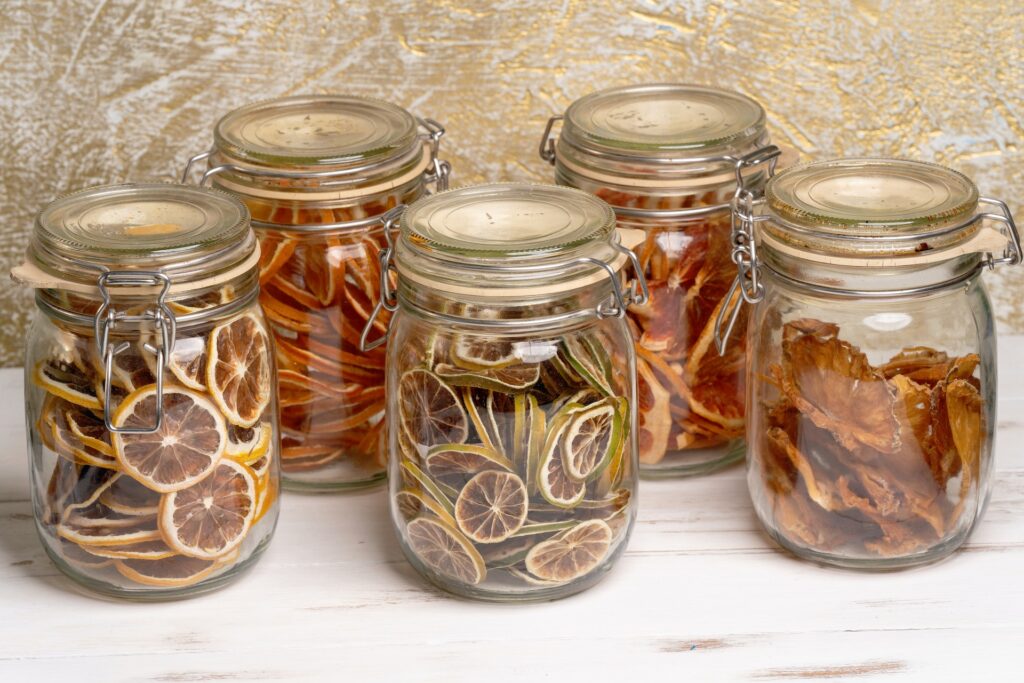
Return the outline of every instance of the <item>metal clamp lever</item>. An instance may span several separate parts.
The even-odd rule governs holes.
[[[548,162],[553,165],[555,164],[556,155],[555,146],[555,138],[552,134],[555,123],[562,121],[564,118],[563,114],[550,117],[545,127],[539,147],[539,155],[541,159]]]
[[[994,258],[989,254],[987,264],[991,270],[998,265],[1017,265],[1021,263],[1023,256],[1020,234],[1007,204],[1001,200],[980,196],[977,203],[994,205],[1000,213],[985,212],[978,216],[983,219],[993,220],[1004,224],[1009,238],[1009,243],[1002,257]]]
[[[97,283],[102,299],[94,321],[97,349],[104,364],[104,423],[107,430],[112,433],[146,434],[156,432],[161,428],[163,420],[163,377],[176,337],[176,318],[165,301],[171,285],[171,279],[163,273],[146,271],[106,271],[99,276]],[[112,421],[112,385],[114,357],[131,347],[127,340],[115,345],[110,339],[111,331],[120,323],[153,322],[160,334],[162,344],[158,347],[148,343],[143,344],[143,348],[156,356],[156,408],[155,425],[139,427],[116,427]],[[129,314],[116,311],[111,305],[110,287],[161,287],[155,308],[142,314]]]
[[[444,126],[434,119],[423,117],[417,117],[417,123],[427,132],[419,137],[430,143],[431,161],[431,170],[426,178],[426,182],[435,182],[435,192],[441,192],[448,189],[451,170],[451,164],[439,158],[439,148],[441,139],[446,133]]]
[[[373,341],[369,341],[369,335],[383,309],[392,313],[397,310],[397,299],[391,284],[391,273],[394,268],[393,256],[394,252],[394,242],[392,233],[406,207],[405,205],[399,205],[386,212],[383,216],[383,231],[387,245],[378,255],[380,266],[380,295],[361,333],[359,344],[360,351],[364,353],[376,349],[385,343],[390,329],[390,319],[383,334]]]

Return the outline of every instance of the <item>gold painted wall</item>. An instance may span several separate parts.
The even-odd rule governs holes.
[[[439,0],[429,3],[388,0],[246,2],[242,0],[138,2],[134,0],[0,0],[0,269],[20,261],[34,211],[55,195],[91,184],[175,178],[187,156],[206,148],[218,114],[251,100],[307,92],[346,92],[387,98],[448,125],[444,147],[455,168],[455,184],[504,179],[549,180],[551,169],[537,160],[535,148],[546,118],[593,88],[644,81],[699,82],[737,88],[764,103],[776,138],[810,156],[889,154],[952,164],[975,179],[984,193],[1005,199],[1024,215],[1024,4],[1016,0],[832,0],[806,3],[741,0],[658,2],[567,0]],[[0,288],[0,364],[17,365],[31,298],[4,281]],[[1004,332],[1024,332],[1024,270],[989,277]]]

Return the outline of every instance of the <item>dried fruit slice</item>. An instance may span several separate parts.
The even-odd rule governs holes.
[[[414,463],[410,461],[403,461],[401,465],[403,473],[403,478],[408,475],[409,488],[415,487],[414,482],[420,485],[450,516],[454,517],[454,506],[451,500],[439,486],[425,473]]]
[[[115,562],[116,569],[125,577],[140,584],[158,587],[184,587],[196,584],[209,576],[222,565],[212,561],[180,556],[173,556],[163,559],[152,560],[144,559],[123,559]]]
[[[253,314],[245,314],[230,322],[219,325],[211,331],[207,353],[206,383],[212,397],[231,423],[243,427],[251,427],[259,420],[271,399],[271,369],[266,335],[261,324]]]
[[[429,512],[454,527],[456,523],[454,517],[432,498],[419,489],[407,488],[398,492],[395,497],[395,503],[402,520],[406,523]]]
[[[622,420],[613,402],[604,401],[574,412],[567,425],[562,445],[562,462],[565,473],[569,478],[579,482],[591,480],[601,474],[618,448],[623,433]]]
[[[217,559],[235,549],[244,539],[252,523],[256,508],[256,488],[255,477],[247,467],[230,459],[223,459],[209,476],[188,488],[175,491],[164,496],[160,508],[159,520],[164,539],[171,548],[184,555],[201,559]]]
[[[477,550],[460,532],[443,522],[427,517],[418,517],[406,526],[407,543],[414,554],[430,569],[447,578],[452,579],[464,585],[476,585],[483,581],[486,576],[486,567],[483,559]]]
[[[506,367],[475,370],[469,370],[452,365],[442,363],[433,368],[436,373],[452,386],[471,387],[488,390],[506,392],[519,392],[524,391],[536,384],[540,376],[540,366],[536,364],[519,364]]]
[[[489,368],[501,368],[520,362],[514,353],[514,345],[510,342],[492,338],[485,338],[478,335],[458,335],[451,349],[452,360],[457,366],[470,370],[481,370]]]
[[[117,460],[109,452],[111,447],[108,446],[102,451],[82,442],[70,429],[65,414],[54,415],[49,425],[50,439],[53,449],[58,455],[71,461],[77,463],[112,469],[117,469]]]
[[[615,392],[612,385],[611,363],[607,350],[594,339],[585,335],[573,335],[564,338],[561,350],[568,365],[591,386],[602,394],[608,396],[613,396]]]
[[[207,351],[206,339],[202,337],[184,337],[176,340],[168,362],[168,368],[177,380],[187,387],[198,390],[205,390]]]
[[[228,438],[225,455],[246,464],[252,463],[263,457],[267,452],[271,443],[273,432],[272,424],[268,422],[263,422],[255,426],[246,428],[232,425],[228,428]]]
[[[568,404],[553,419],[545,440],[537,477],[538,487],[543,498],[556,507],[571,509],[582,501],[586,493],[586,483],[572,480],[565,472],[563,462],[563,451],[564,437],[573,414],[583,407],[576,404]]]
[[[113,457],[113,448],[110,442],[110,435],[105,426],[104,421],[89,410],[78,406],[64,411],[64,419],[73,436],[84,446],[95,450],[107,456]]]
[[[34,382],[51,394],[77,405],[94,410],[102,410],[102,403],[96,396],[94,377],[88,375],[71,362],[60,359],[50,359],[39,362],[35,367],[33,374]]]
[[[528,508],[528,497],[525,485],[517,475],[507,472],[488,470],[475,475],[462,489],[455,504],[455,515],[459,529],[472,540],[478,543],[495,543],[505,540],[520,529],[526,520]]]
[[[126,559],[157,560],[171,557],[177,554],[167,546],[163,540],[152,540],[116,546],[83,546],[84,550],[98,557],[112,559]]]
[[[490,448],[472,444],[441,444],[430,449],[424,462],[427,473],[436,480],[454,487],[460,487],[477,474],[485,470],[502,470],[511,471],[512,465],[508,460]]]
[[[186,488],[209,474],[223,456],[227,443],[227,432],[224,418],[210,400],[191,390],[174,387],[163,387],[163,420],[159,429],[151,433],[115,433],[112,438],[116,457],[125,472],[152,490],[164,493]],[[134,392],[123,401],[115,413],[112,422],[117,427],[149,428],[156,422],[156,386],[149,386]]]
[[[57,526],[57,533],[60,537],[83,546],[123,546],[160,539],[160,532],[157,526],[155,517],[132,517],[120,515],[99,504],[95,504],[67,515]]]
[[[613,534],[610,526],[602,520],[589,520],[536,545],[527,555],[525,562],[529,572],[542,580],[562,582],[572,580],[583,576],[598,567],[606,556],[610,547]]]
[[[109,484],[99,497],[98,501],[117,514],[132,517],[142,517],[155,516],[158,512],[161,495],[147,488],[136,480],[127,475],[117,475],[116,479]]]
[[[145,357],[152,356],[140,346],[131,346],[121,353],[115,354],[112,358],[111,373],[114,384],[120,387],[129,393],[137,389],[155,382],[155,378]]]
[[[479,408],[474,398],[474,393],[472,387],[464,387],[461,392],[463,400],[463,405],[474,429],[475,435],[485,447],[494,452],[498,452],[500,447],[497,441],[497,437],[493,434],[490,426],[484,421]]]
[[[275,234],[260,233],[259,283],[262,285],[275,276],[288,260],[294,252],[297,242]]]
[[[402,375],[399,385],[399,416],[403,427],[414,444],[431,445],[441,443],[464,443],[468,435],[468,421],[466,413],[454,391],[433,373],[422,369],[413,369]]]

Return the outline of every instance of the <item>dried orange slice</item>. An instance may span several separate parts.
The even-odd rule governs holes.
[[[125,472],[152,490],[164,493],[186,488],[208,475],[218,463],[225,452],[228,439],[225,421],[215,405],[206,397],[190,390],[176,387],[163,387],[163,422],[157,431],[150,433],[115,433],[112,438],[116,458]],[[151,427],[156,421],[156,386],[149,386],[134,392],[125,398],[115,413],[112,422],[117,427]]]
[[[455,505],[455,515],[459,529],[469,538],[478,543],[495,543],[503,541],[519,530],[525,522],[528,508],[528,495],[523,481],[516,474],[488,469],[476,475],[462,488]]]
[[[267,452],[271,443],[273,432],[271,422],[264,422],[248,428],[231,425],[228,429],[228,440],[225,455],[246,464],[252,463],[262,458]]]
[[[211,331],[207,353],[206,384],[214,400],[231,423],[243,427],[251,427],[257,422],[270,402],[271,394],[271,371],[268,340],[261,324],[252,314],[245,314],[230,322],[219,325]]]
[[[77,405],[87,408],[97,410],[102,409],[102,405],[95,392],[95,386],[94,377],[87,375],[73,363],[60,359],[50,359],[39,363],[34,367],[33,378],[34,382],[51,394]]]
[[[403,374],[399,384],[399,417],[412,442],[429,446],[441,443],[464,443],[468,435],[468,420],[459,398],[452,389],[432,372],[421,369],[412,369]]]
[[[230,459],[223,459],[209,476],[188,488],[175,491],[164,496],[160,506],[159,523],[164,539],[171,548],[184,555],[201,559],[215,559],[221,557],[241,544],[251,525],[256,511],[257,495],[255,477],[247,467]]]
[[[116,569],[125,577],[140,584],[158,587],[185,587],[199,582],[206,578],[222,565],[216,562],[181,556],[173,556],[162,559],[122,559],[115,562]]]
[[[483,559],[477,550],[461,533],[444,522],[428,517],[417,517],[406,526],[406,536],[409,547],[427,568],[447,578],[453,579],[464,585],[476,585],[483,581],[486,576],[486,567]]]
[[[275,276],[293,254],[296,246],[296,241],[275,235],[261,234],[260,244],[261,250],[259,260],[259,282],[261,286]]]
[[[597,568],[607,555],[613,535],[611,527],[602,520],[589,520],[582,523],[534,546],[527,555],[525,561],[528,572],[543,580],[563,582],[578,578]]]

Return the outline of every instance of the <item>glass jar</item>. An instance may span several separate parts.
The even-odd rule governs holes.
[[[384,477],[384,349],[361,353],[357,341],[379,292],[382,237],[381,216],[389,209],[423,196],[429,183],[446,188],[449,166],[436,156],[444,129],[431,119],[417,119],[403,109],[387,102],[351,96],[325,95],[284,98],[245,106],[228,113],[215,126],[213,149],[189,162],[208,161],[203,180],[240,198],[248,207],[263,250],[260,266],[261,302],[277,344],[280,416],[283,435],[282,467],[285,486],[310,492],[359,488],[380,483]],[[376,323],[383,331],[387,317]]]
[[[779,150],[769,143],[764,110],[755,101],[732,91],[687,85],[660,84],[612,88],[587,95],[549,121],[540,146],[541,157],[555,165],[555,182],[592,192],[613,206],[620,226],[644,230],[646,238],[636,250],[650,289],[650,300],[629,308],[629,320],[636,344],[640,399],[640,465],[643,476],[658,477],[702,474],[729,465],[743,458],[745,350],[741,341],[720,358],[711,345],[715,319],[729,293],[733,276],[730,202],[737,197],[759,197],[766,177],[773,172]],[[557,140],[552,137],[553,125],[563,122]]]
[[[996,412],[996,346],[992,308],[980,275],[985,267],[1020,262],[1019,238],[1005,203],[980,197],[974,183],[955,171],[931,164],[883,159],[848,159],[804,165],[781,173],[768,182],[765,198],[737,214],[746,246],[736,251],[745,299],[757,302],[748,329],[749,350],[748,481],[756,512],[771,537],[800,557],[833,565],[866,569],[900,568],[941,559],[960,547],[980,518],[990,491]]]
[[[632,526],[636,504],[635,358],[624,316],[627,303],[643,299],[642,287],[621,285],[621,270],[632,254],[618,241],[613,212],[601,200],[569,188],[508,184],[461,188],[420,200],[402,213],[394,257],[398,285],[394,296],[389,286],[378,308],[397,310],[391,322],[387,368],[389,478],[392,519],[406,557],[422,575],[443,589],[468,597],[499,601],[551,599],[573,594],[599,581],[623,551]]]
[[[278,516],[279,436],[273,387],[273,348],[258,302],[258,248],[244,205],[222,192],[176,185],[145,184],[97,187],[66,195],[49,204],[37,217],[26,262],[12,271],[13,278],[34,289],[37,311],[25,342],[25,391],[32,494],[36,525],[47,553],[62,572],[86,588],[106,595],[142,600],[183,597],[223,586],[255,562],[271,540]]]

